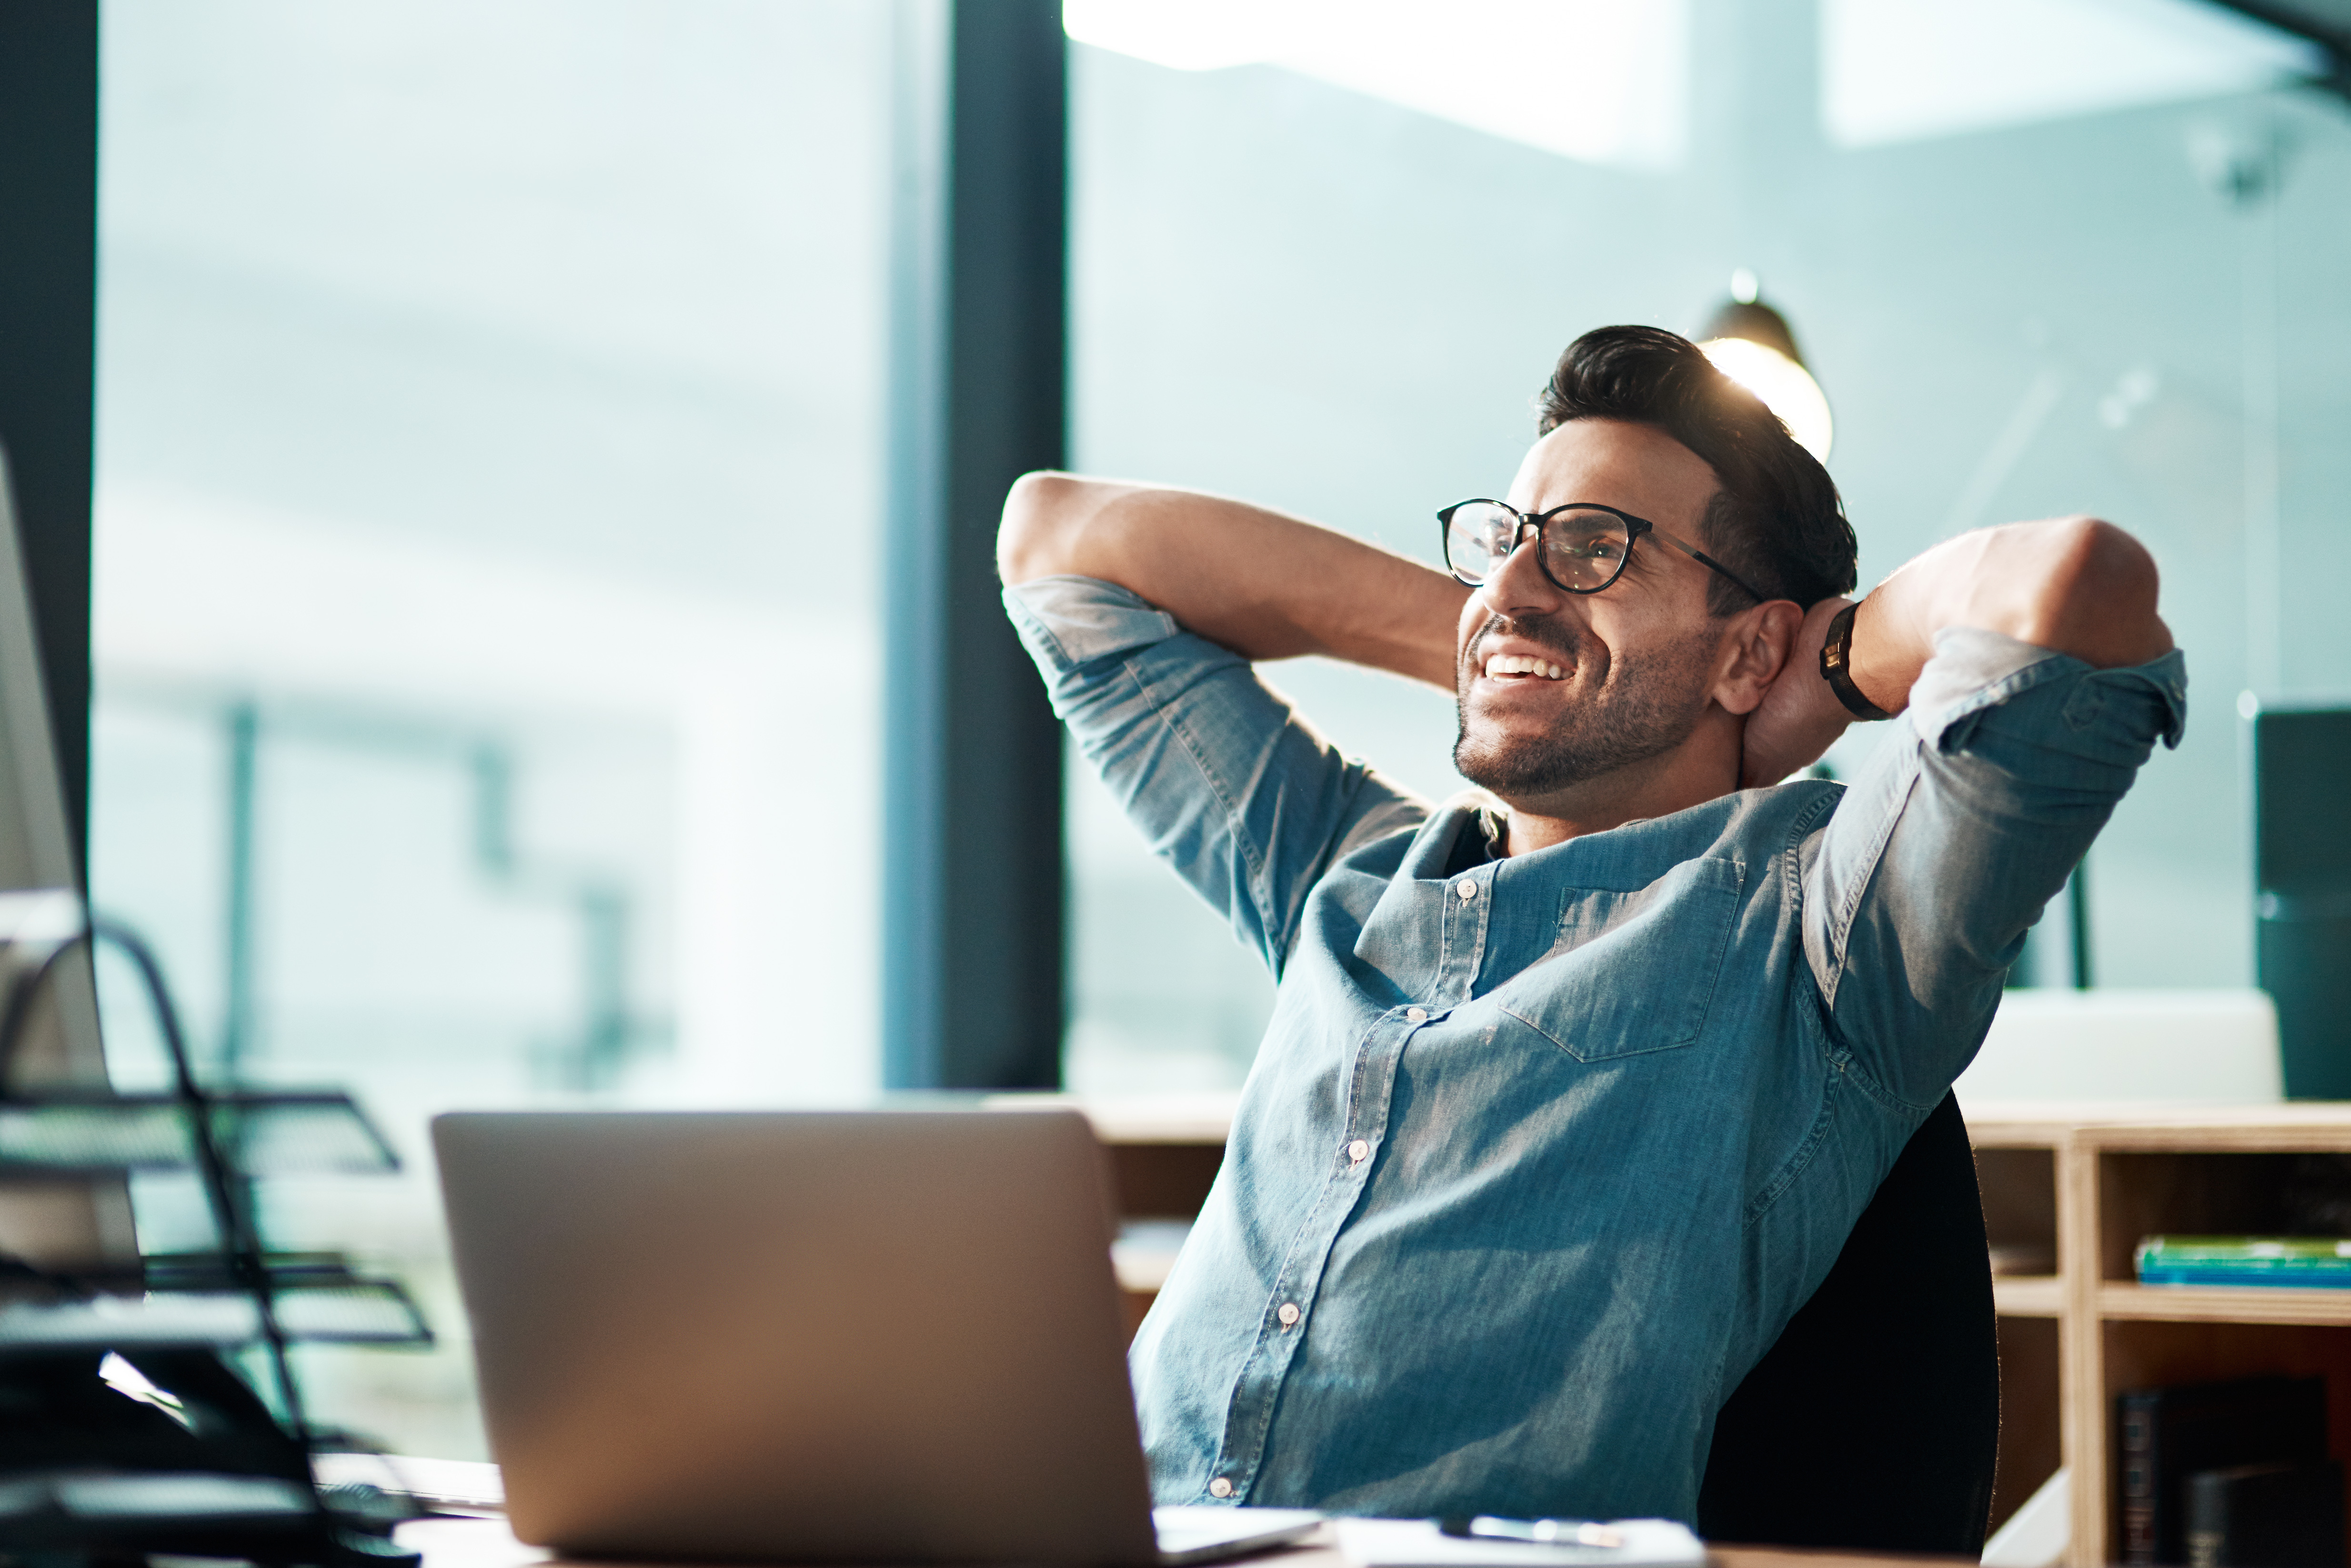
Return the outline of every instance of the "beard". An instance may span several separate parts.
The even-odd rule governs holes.
[[[1604,776],[1671,750],[1690,737],[1708,706],[1708,671],[1719,633],[1706,627],[1671,643],[1610,659],[1564,622],[1543,618],[1514,621],[1496,616],[1472,638],[1458,674],[1457,697],[1458,726],[1453,762],[1463,778],[1504,798],[1549,794]],[[1476,651],[1489,635],[1498,632],[1523,639],[1559,653],[1570,668],[1567,683],[1593,683],[1554,727],[1537,735],[1510,735],[1492,721],[1472,731],[1468,693],[1482,663]]]

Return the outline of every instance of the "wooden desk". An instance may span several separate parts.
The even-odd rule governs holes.
[[[530,1568],[560,1561],[548,1552],[516,1542],[501,1519],[434,1519],[402,1525],[398,1537],[403,1544],[424,1553],[423,1568]],[[1721,1568],[1918,1568],[1925,1564],[1970,1563],[1964,1558],[1874,1556],[1726,1546],[1710,1549],[1710,1559]],[[1307,1544],[1237,1561],[1267,1568],[1345,1568],[1344,1559],[1327,1542],[1311,1537]],[[662,1564],[630,1565],[599,1562],[580,1568],[670,1568]]]
[[[2259,1233],[2281,1228],[2280,1190],[2286,1166],[2297,1153],[2351,1154],[2351,1103],[2303,1103],[2173,1111],[2073,1103],[2048,1106],[1975,1105],[1968,1116],[1993,1246],[2045,1251],[2051,1272],[1994,1280],[2001,1364],[2002,1435],[1995,1526],[2062,1462],[2074,1476],[2072,1563],[2088,1566],[2119,1560],[2118,1531],[2111,1504],[2113,1397],[2126,1388],[2273,1372],[2327,1375],[2333,1452],[2351,1458],[2351,1291],[2141,1287],[2133,1279],[2132,1247],[2146,1233]],[[1081,1103],[1111,1155],[1125,1215],[1135,1219],[1183,1220],[1196,1213],[1222,1157],[1232,1097]],[[446,1541],[427,1568],[515,1568],[546,1560],[494,1527],[428,1521],[409,1528]],[[1715,1555],[1728,1568],[1821,1567],[1906,1560],[1724,1547]],[[1339,1568],[1336,1552],[1307,1548],[1258,1559],[1287,1568]],[[1145,1269],[1121,1269],[1136,1319],[1156,1286]]]

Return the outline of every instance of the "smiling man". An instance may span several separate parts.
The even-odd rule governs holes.
[[[1855,540],[1828,476],[1759,402],[1672,333],[1611,327],[1571,345],[1541,397],[1541,433],[1504,499],[1464,502],[1442,513],[1447,573],[1276,512],[1193,492],[1036,474],[1013,489],[998,546],[1008,605],[1074,737],[1154,845],[1274,970],[1279,993],[1211,1197],[1133,1350],[1139,1404],[1159,1501],[1304,1505],[1374,1513],[1692,1517],[1717,1409],[1823,1279],[1886,1170],[1980,1043],[2024,935],[2161,738],[2178,741],[2185,668],[2157,613],[2154,563],[2125,532],[2085,518],[1966,534],[1928,551],[1854,607]],[[1458,768],[1483,790],[1437,808],[1337,752],[1256,676],[1250,663],[1316,653],[1439,685],[1458,697]],[[1902,715],[1854,785],[1787,779],[1855,720]]]

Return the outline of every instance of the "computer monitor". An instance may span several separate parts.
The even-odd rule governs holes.
[[[0,455],[0,892],[80,888],[80,880],[68,825],[5,455]],[[127,1183],[119,1177],[0,1181],[0,1250],[44,1266],[126,1259],[136,1254]],[[106,1078],[92,970],[84,949],[62,960],[28,1018],[12,1061],[1,1064],[9,1091],[63,1082],[104,1082]]]
[[[2351,707],[2262,708],[2252,716],[2255,838],[2257,977],[2276,1005],[2285,1092],[2289,1099],[2351,1099],[2351,817],[2342,807],[2342,791],[2351,763]]]

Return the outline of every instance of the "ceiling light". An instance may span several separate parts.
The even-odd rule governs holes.
[[[1823,0],[1820,18],[1821,122],[1833,144],[1865,147],[2002,128],[2146,105],[2243,93],[2326,74],[2327,51],[2307,39],[2238,13],[2262,11],[2256,4],[2231,9],[2191,0]]]
[[[1717,310],[1701,332],[1699,347],[1715,367],[1755,394],[1782,422],[1798,443],[1825,465],[1833,444],[1834,423],[1827,399],[1803,363],[1785,319],[1773,307],[1761,303],[1755,274],[1741,267],[1732,278],[1732,298]]]
[[[1451,0],[1441,7],[1418,0],[1063,0],[1064,31],[1076,41],[1177,69],[1207,70],[1253,64],[1270,65],[1489,134],[1579,160],[1634,168],[1672,169],[1684,156],[1688,112],[1688,0]],[[1558,84],[1570,75],[1578,88],[1563,104]]]

